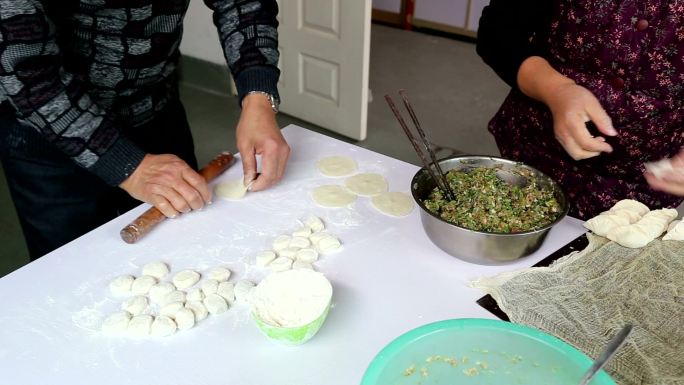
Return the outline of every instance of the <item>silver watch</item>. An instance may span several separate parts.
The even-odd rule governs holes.
[[[245,97],[252,94],[258,94],[263,95],[267,98],[271,105],[271,107],[275,114],[279,112],[279,100],[273,95],[269,93],[262,91],[250,91],[245,94]]]

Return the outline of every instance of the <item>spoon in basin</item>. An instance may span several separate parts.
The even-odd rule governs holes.
[[[587,371],[579,383],[579,385],[588,385],[594,376],[607,362],[624,344],[628,335],[629,335],[632,329],[632,324],[627,324],[611,339],[605,348]]]

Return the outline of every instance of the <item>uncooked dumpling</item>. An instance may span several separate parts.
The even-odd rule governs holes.
[[[352,158],[340,156],[333,156],[329,157],[323,158],[317,162],[317,168],[323,175],[332,177],[349,176],[357,170],[357,164]]]
[[[312,270],[314,269],[313,266],[310,262],[306,262],[301,260],[295,260],[292,265],[292,269],[305,269]]]
[[[167,316],[171,317],[175,315],[180,309],[184,308],[184,303],[179,301],[177,302],[172,302],[165,305],[161,307],[159,314],[163,316]]]
[[[244,184],[243,178],[228,181],[217,184],[215,188],[215,192],[218,197],[227,200],[239,200],[243,198],[247,193],[248,189]]]
[[[274,239],[272,246],[274,251],[279,251],[288,247],[292,238],[291,236],[287,235],[280,235]]]
[[[232,272],[228,269],[224,267],[219,267],[212,269],[208,274],[208,278],[211,279],[221,282],[227,281],[230,277]]]
[[[306,237],[302,237],[296,236],[297,237],[292,237],[291,242],[290,240],[289,248],[295,248],[299,249],[309,247],[311,244],[310,240]]]
[[[306,226],[304,226],[294,231],[292,234],[293,237],[302,237],[307,238],[311,235],[312,231],[311,227]]]
[[[228,304],[224,298],[217,294],[210,294],[204,299],[203,303],[211,315],[215,315],[223,313],[228,310]]]
[[[235,303],[235,285],[231,282],[221,282],[218,287],[216,294],[222,297],[230,304]]]
[[[345,186],[354,193],[363,196],[374,196],[387,191],[388,189],[388,184],[386,180],[382,175],[374,173],[362,173],[350,177],[345,180]]]
[[[254,287],[254,283],[248,280],[241,280],[236,283],[234,290],[235,290],[235,294],[236,302],[241,303],[249,303],[250,298],[250,294]]]
[[[324,231],[325,227],[325,226],[322,220],[318,217],[314,215],[308,215],[308,216],[304,218],[304,219],[300,221],[306,226],[310,228],[313,233]]]
[[[183,270],[175,275],[172,280],[174,285],[179,289],[185,289],[193,286],[199,281],[201,276],[198,272],[191,270]]]
[[[195,324],[195,313],[191,309],[187,308],[183,308],[176,313],[174,317],[176,324],[179,330],[186,330],[192,328]]]
[[[150,276],[144,275],[139,277],[134,280],[131,286],[131,293],[134,295],[143,295],[148,293],[152,286],[154,286],[157,282],[157,278]]]
[[[150,288],[149,292],[149,296],[152,301],[159,304],[165,303],[166,296],[170,293],[176,290],[175,286],[169,282],[160,282]]]
[[[292,263],[293,263],[292,259],[282,256],[277,258],[274,261],[269,264],[269,268],[273,271],[278,272],[288,270],[292,268]]]
[[[339,239],[332,235],[328,235],[319,239],[316,245],[319,252],[321,253],[325,253],[333,251],[341,247],[341,243]]]
[[[147,297],[140,295],[129,298],[121,304],[121,309],[126,311],[130,313],[135,316],[140,314],[144,312],[147,308],[149,304]]]
[[[374,207],[384,214],[395,217],[402,217],[411,213],[414,206],[414,201],[409,195],[399,192],[388,192],[377,195],[371,198],[371,201]]]
[[[202,301],[205,297],[204,293],[203,292],[200,288],[192,288],[187,292],[186,296],[186,300],[189,301]]]
[[[310,263],[314,262],[319,259],[318,258],[318,253],[315,249],[311,248],[303,248],[305,249],[298,250],[295,256],[296,261],[300,261]]]
[[[177,329],[177,325],[170,317],[166,316],[159,316],[154,319],[151,325],[150,330],[150,335],[157,337],[165,337],[171,335],[175,333]]]
[[[130,321],[127,328],[127,332],[132,336],[137,337],[149,336],[154,317],[150,315],[135,315]]]
[[[216,293],[217,290],[219,285],[219,282],[215,280],[211,279],[207,279],[207,280],[202,281],[201,288],[205,296]]]
[[[204,305],[203,302],[197,301],[191,301],[193,302],[189,302],[184,306],[187,308],[193,311],[193,312],[195,316],[195,322],[199,322],[205,319],[208,315],[208,311]]]
[[[255,258],[256,260],[255,262],[257,266],[261,267],[265,267],[273,261],[276,257],[276,253],[273,251],[267,250],[269,251],[262,251],[257,254]]]
[[[344,207],[352,203],[356,200],[356,195],[352,193],[342,186],[336,185],[323,185],[315,188],[312,192],[312,197],[315,202],[321,206],[331,208]]]
[[[172,292],[167,294],[164,298],[164,300],[159,304],[163,305],[174,302],[185,302],[186,300],[186,294],[184,291],[176,290]]]

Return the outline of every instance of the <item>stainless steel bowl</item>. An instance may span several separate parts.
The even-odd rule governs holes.
[[[551,227],[562,220],[567,214],[568,206],[566,197],[556,182],[541,172],[529,166],[502,158],[483,156],[457,156],[440,160],[439,163],[444,172],[454,169],[470,169],[482,167],[495,167],[501,170],[496,174],[502,179],[510,183],[524,185],[530,178],[534,178],[540,186],[549,186],[553,189],[555,196],[561,207],[561,211],[555,221],[543,228],[533,231],[517,233],[493,233],[471,230],[448,222],[431,212],[425,207],[423,200],[427,198],[436,185],[427,171],[423,168],[416,173],[411,183],[411,190],[414,199],[421,209],[421,219],[424,230],[433,243],[449,254],[467,262],[484,265],[500,265],[526,256],[537,250],[541,245]]]

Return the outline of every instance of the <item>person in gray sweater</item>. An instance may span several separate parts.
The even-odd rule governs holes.
[[[212,195],[206,183],[198,173],[191,133],[178,93],[177,67],[183,22],[190,0],[142,0],[134,2],[115,0],[67,0],[59,2],[36,0],[0,0],[0,157],[32,259],[37,258],[74,239],[142,202],[151,203],[169,217],[201,208],[211,201]],[[277,85],[280,73],[278,69],[277,4],[275,0],[204,0],[211,9],[228,65],[236,84],[242,112],[236,130],[237,145],[242,158],[245,178],[255,192],[268,187],[282,178],[289,154],[289,148],[274,120],[279,100]],[[263,156],[261,173],[257,175],[256,154]]]

